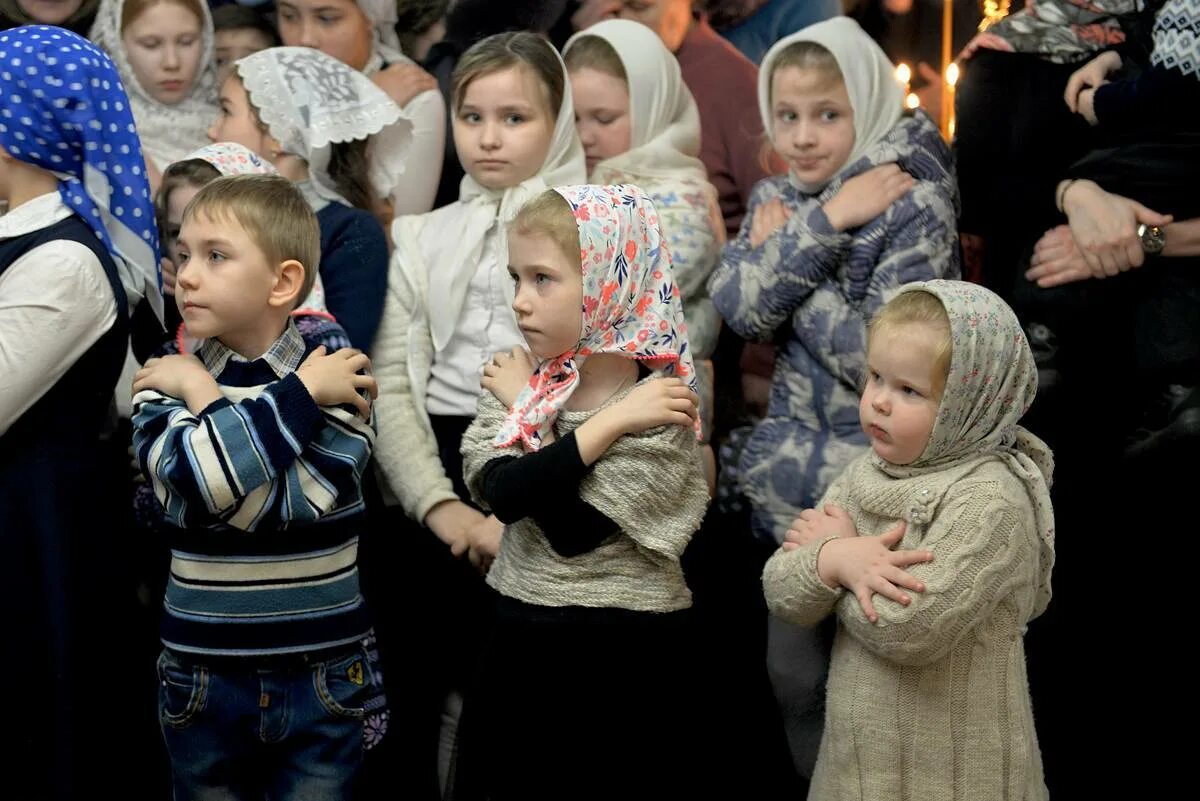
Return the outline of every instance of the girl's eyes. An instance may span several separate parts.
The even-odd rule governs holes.
[[[796,122],[797,116],[794,112],[788,111],[782,111],[777,114],[778,119],[784,122]]]
[[[538,273],[535,277],[535,282],[540,285],[550,282],[550,277],[545,274]]]
[[[525,117],[523,115],[515,114],[510,114],[505,117],[505,121],[510,124],[519,124],[525,121]]]
[[[324,25],[333,25],[341,20],[341,16],[323,15],[318,15],[318,21]]]
[[[822,112],[820,116],[823,121],[830,122],[836,120],[840,116],[837,111],[828,110]]]
[[[468,123],[475,123],[479,122],[481,118],[479,114],[474,112],[467,112],[460,115],[460,119]]]

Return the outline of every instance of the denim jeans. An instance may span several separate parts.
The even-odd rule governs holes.
[[[369,740],[371,722],[385,716],[382,684],[373,652],[358,643],[314,656],[296,655],[259,661],[249,657],[244,666],[232,658],[210,659],[163,650],[158,662],[160,723],[172,766],[174,801],[336,801],[350,798],[354,781]]]

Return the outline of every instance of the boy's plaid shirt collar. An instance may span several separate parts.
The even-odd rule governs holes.
[[[305,351],[305,343],[293,321],[289,319],[287,326],[281,335],[259,359],[265,362],[280,379],[296,370],[302,362]],[[227,347],[216,338],[209,338],[197,349],[196,353],[212,376],[218,376],[223,372],[231,359],[240,362],[251,361],[246,359]]]

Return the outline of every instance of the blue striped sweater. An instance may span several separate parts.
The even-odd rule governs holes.
[[[147,389],[134,398],[133,420],[135,453],[169,524],[172,556],[161,632],[164,645],[177,651],[227,655],[261,655],[314,650],[356,641],[370,628],[358,583],[357,546],[364,513],[361,481],[374,444],[374,426],[358,417],[350,407],[318,407],[294,371],[320,341],[306,341],[292,323],[262,358],[247,362],[215,340],[208,340],[197,352],[225,395],[195,416],[181,400]]]

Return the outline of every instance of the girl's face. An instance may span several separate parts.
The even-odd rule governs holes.
[[[178,257],[176,251],[180,226],[184,210],[199,191],[201,187],[195,186],[189,183],[185,183],[172,189],[167,198],[167,230],[162,232],[164,240],[164,250],[172,261],[178,265]]]
[[[277,20],[280,37],[284,45],[312,47],[338,59],[353,69],[362,71],[370,58],[373,39],[373,25],[354,0],[280,0],[277,6]]]
[[[924,452],[935,423],[946,379],[936,374],[935,365],[944,334],[924,323],[903,323],[872,336],[867,355],[867,379],[860,402],[860,421],[875,453],[886,461],[899,465],[911,464]]]
[[[250,103],[248,95],[239,76],[235,74],[227,78],[222,85],[219,97],[219,114],[206,133],[212,142],[231,142],[242,145],[265,159],[273,161],[279,148],[278,143],[260,124],[257,115]]]
[[[576,347],[582,335],[582,279],[580,261],[570,259],[550,237],[541,233],[512,231],[508,237],[509,271],[515,286],[513,307],[520,328],[532,353],[541,360],[554,358]]]
[[[254,27],[219,30],[214,33],[214,51],[219,83],[223,83],[231,73],[233,63],[241,58],[271,47],[272,43],[266,34]]]
[[[600,70],[584,67],[571,72],[570,79],[575,108],[576,127],[584,148],[589,176],[600,161],[619,155],[629,150],[631,146],[632,124],[628,86],[625,81]]]
[[[853,111],[844,81],[832,81],[820,72],[788,66],[776,69],[772,77],[772,141],[775,149],[788,163],[792,171],[801,182],[813,185],[824,185],[846,164],[855,142]]]
[[[18,7],[36,22],[47,25],[60,25],[78,11],[82,4],[83,0],[18,0]]]
[[[191,10],[177,3],[165,0],[149,7],[127,24],[122,34],[122,40],[130,65],[139,84],[156,101],[169,105],[177,104],[188,96],[198,73],[202,55],[202,40],[201,21]]]
[[[453,132],[456,149],[464,170],[484,188],[496,190],[512,187],[537,174],[541,168],[549,151],[555,125],[555,116],[548,107],[540,81],[531,69],[521,66],[514,66],[476,77],[467,84],[453,122]]]

